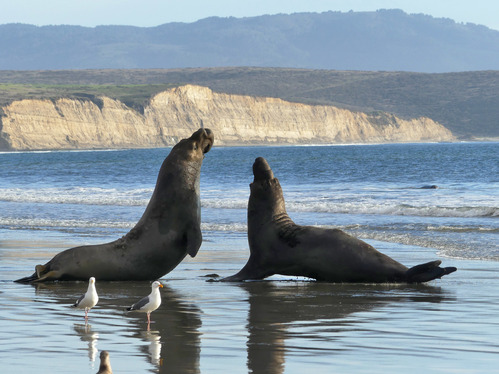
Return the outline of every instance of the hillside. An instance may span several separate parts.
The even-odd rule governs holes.
[[[315,105],[333,105],[338,107],[366,112],[386,111],[402,118],[428,117],[444,125],[460,138],[499,138],[499,71],[485,71],[437,74],[394,72],[349,71],[237,67],[229,68],[125,70],[28,71],[0,71],[0,107],[15,100],[28,99],[85,98],[90,99],[103,95],[120,101],[141,112],[152,96],[171,87],[187,84],[206,86],[216,92],[251,96],[280,98],[284,100]]]
[[[170,23],[148,28],[125,26],[101,26],[93,28],[65,25],[40,27],[22,24],[0,24],[0,69],[9,70],[86,69],[136,69],[239,66],[280,67],[345,70],[436,72],[451,72],[499,69],[499,32],[479,25],[457,23],[449,19],[437,18],[420,14],[407,14],[399,10],[381,10],[374,12],[335,12],[283,14],[244,18],[209,18],[190,23]]]

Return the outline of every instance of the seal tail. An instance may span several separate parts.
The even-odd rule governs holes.
[[[455,272],[458,269],[454,267],[446,267],[444,268],[440,267],[441,261],[437,260],[438,261],[434,261],[418,265],[411,268],[406,272],[406,278],[408,283],[421,283],[430,281],[435,279],[440,278],[445,275]]]

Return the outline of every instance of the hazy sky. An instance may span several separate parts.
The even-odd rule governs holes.
[[[0,24],[11,23],[23,23],[37,25],[77,25],[93,27],[99,25],[129,25],[145,27],[155,26],[171,22],[191,22],[211,16],[228,17],[248,17],[266,14],[335,11],[346,12],[350,10],[359,11],[373,11],[379,9],[401,9],[407,13],[421,13],[437,17],[449,18],[459,22],[469,22],[483,25],[499,31],[499,1],[495,0],[327,0],[203,0],[1,0]]]

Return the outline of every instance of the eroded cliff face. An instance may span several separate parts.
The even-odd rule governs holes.
[[[215,93],[205,87],[187,85],[162,92],[152,98],[142,114],[113,99],[102,97],[99,103],[83,100],[61,99],[55,101],[45,100],[21,100],[1,108],[0,149],[9,150],[77,149],[155,147],[175,144],[178,140],[189,136],[202,125],[214,131],[217,145],[289,144],[303,144],[397,142],[449,141],[454,139],[452,133],[441,125],[427,118],[404,120],[385,113],[373,115],[345,110],[330,106],[315,106],[293,103],[273,98],[259,98]]]

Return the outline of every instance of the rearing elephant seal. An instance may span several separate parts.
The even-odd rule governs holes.
[[[66,250],[56,255],[46,265],[36,265],[34,275],[17,280],[24,283],[39,282],[55,280],[86,280],[92,276],[99,280],[155,280],[168,273],[178,265],[187,254],[194,257],[201,245],[202,237],[200,226],[200,172],[204,156],[213,146],[214,136],[210,129],[199,129],[190,138],[182,140],[174,146],[161,167],[154,192],[146,209],[138,223],[123,237],[107,244],[82,246]]]
[[[336,282],[353,282],[376,283],[392,282],[403,283],[419,283],[428,281],[456,271],[455,267],[439,268],[441,261],[435,261],[409,268],[378,251],[368,244],[337,229],[329,229],[307,226],[300,226],[294,223],[287,214],[281,186],[265,159],[260,157],[256,159],[253,166],[254,180],[250,187],[251,191],[248,207],[248,236],[250,251],[250,257],[246,265],[235,275],[222,279],[222,281],[235,281],[263,279],[274,274],[304,276],[321,281]]]

